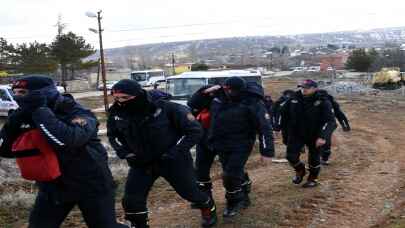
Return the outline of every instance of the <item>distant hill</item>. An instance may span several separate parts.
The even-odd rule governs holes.
[[[314,47],[331,44],[341,47],[382,47],[388,43],[393,44],[398,44],[405,43],[405,27],[396,27],[394,28],[386,28],[363,31],[349,31],[325,33],[278,36],[262,36],[240,37],[189,41],[165,43],[161,43],[123,47],[111,49],[105,49],[106,57],[120,67],[129,67],[133,64],[148,66],[153,65],[161,65],[170,62],[171,53],[175,53],[176,62],[193,62],[203,60],[210,60],[217,63],[227,63],[235,56],[260,57],[267,51],[274,47],[280,47],[287,46],[290,50],[298,48]]]

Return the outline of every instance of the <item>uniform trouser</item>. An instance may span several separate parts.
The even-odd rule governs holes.
[[[125,225],[117,224],[116,220],[114,195],[113,192],[109,193],[103,193],[97,196],[82,199],[75,202],[62,203],[54,200],[51,195],[41,191],[38,192],[34,206],[30,215],[29,224],[29,228],[58,228],[62,223],[74,206],[77,205],[81,211],[85,222],[89,228],[121,228],[126,227]]]
[[[308,140],[306,143],[298,140],[297,141],[289,139],[289,141],[287,145],[287,155],[286,157],[292,167],[298,172],[306,171],[305,170],[305,164],[300,161],[300,157],[302,149],[305,145],[308,147],[308,162],[310,175],[309,178],[311,179],[315,179],[319,176],[320,168],[320,148],[315,148],[315,143],[316,139],[312,140]]]
[[[283,129],[281,132],[282,136],[282,141],[284,145],[287,145],[288,143],[288,131],[287,129]]]
[[[156,179],[161,176],[168,182],[181,197],[202,207],[207,204],[209,200],[208,196],[199,190],[196,184],[196,179],[194,173],[192,159],[190,153],[177,153],[174,157],[162,159],[156,162],[152,167],[144,168],[130,168],[129,171],[125,188],[125,194],[122,202],[125,213],[125,219],[135,223],[138,221],[147,219],[147,200],[148,194]]]
[[[248,181],[250,181],[248,176],[244,169],[245,169],[245,165],[247,161],[250,154],[250,150],[239,151],[234,151],[224,152],[222,151],[218,153],[222,167],[223,171],[223,184],[226,190],[225,197],[228,203],[237,203],[241,201],[246,197],[249,192],[245,190],[243,186]],[[250,183],[249,185],[249,190],[250,192]]]
[[[214,161],[215,157],[217,154],[216,152],[210,149],[205,145],[199,143],[196,147],[196,152],[195,169],[196,173],[197,181],[202,182],[211,182],[210,174],[210,170]]]
[[[331,138],[330,138],[326,140],[326,144],[321,147],[321,156],[322,160],[327,161],[328,161],[331,154]]]

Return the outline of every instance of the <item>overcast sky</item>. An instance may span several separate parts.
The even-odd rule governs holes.
[[[103,19],[102,24],[104,28],[103,39],[105,48],[151,43],[226,37],[265,35],[276,35],[310,33],[350,30],[364,30],[373,28],[405,26],[405,1],[401,0],[333,0],[329,1],[319,0],[208,0],[201,1],[184,0],[38,0],[2,0],[0,11],[0,36],[13,43],[31,42],[35,40],[42,42],[50,43],[57,33],[56,22],[60,13],[63,21],[67,25],[65,31],[71,31],[82,36],[98,49],[98,36],[87,29],[91,27],[97,28],[96,18],[85,17],[85,12],[102,10]]]

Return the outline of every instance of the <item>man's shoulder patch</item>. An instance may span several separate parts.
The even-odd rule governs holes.
[[[87,125],[87,120],[85,118],[81,117],[76,117],[70,121],[74,124],[79,124],[77,125],[83,126]]]
[[[321,100],[317,100],[314,104],[314,106],[319,106],[321,104]]]
[[[298,100],[292,99],[294,100],[291,100],[292,103],[298,103]]]

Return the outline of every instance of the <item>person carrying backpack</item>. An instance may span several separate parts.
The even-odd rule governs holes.
[[[223,182],[226,192],[225,196],[226,200],[226,206],[223,213],[224,218],[232,218],[238,214],[242,208],[247,208],[250,204],[249,194],[251,186],[251,182],[245,170],[245,165],[256,141],[256,135],[259,134],[261,158],[262,162],[267,164],[271,163],[271,159],[274,155],[274,148],[270,118],[263,102],[263,89],[257,84],[252,84],[248,85],[242,77],[230,77],[225,82],[223,86],[217,85],[197,91],[187,103],[194,110],[200,110],[207,109],[210,114],[210,123],[207,130],[207,138],[206,145],[213,152],[212,155],[218,154],[223,170]],[[209,159],[208,162],[205,167],[209,166],[213,159]],[[198,169],[201,165],[196,165]]]
[[[76,206],[81,210],[85,222],[89,228],[109,228],[128,227],[116,222],[113,180],[108,164],[108,159],[106,151],[97,136],[98,123],[94,114],[84,108],[74,101],[72,96],[59,94],[52,79],[38,75],[32,75],[17,80],[12,87],[19,108],[9,116],[0,133],[0,156],[4,157],[15,158],[24,178],[37,181],[38,191],[35,202],[29,218],[29,228],[58,228],[72,209]]]

